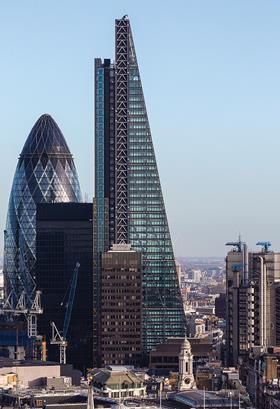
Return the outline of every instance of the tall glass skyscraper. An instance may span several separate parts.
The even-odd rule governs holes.
[[[23,289],[31,299],[36,286],[34,274],[34,270],[36,259],[36,205],[40,203],[63,202],[80,202],[82,198],[78,178],[73,159],[64,137],[58,126],[51,116],[45,114],[38,119],[31,131],[20,155],[14,178],[10,197],[5,234],[4,255],[4,266],[5,288],[7,294],[13,290],[18,297]]]
[[[114,243],[122,244],[131,244],[133,249],[142,254],[143,266],[142,280],[143,284],[142,333],[142,346],[144,354],[150,351],[152,347],[171,336],[185,336],[185,319],[176,272],[175,262],[168,224],[152,140],[132,34],[129,19],[125,16],[115,21],[115,63],[107,60],[95,59],[95,217],[97,228],[95,232],[95,248],[97,255],[106,250]],[[100,297],[99,257],[97,257],[95,272],[96,303],[94,309],[96,316],[96,325],[98,330],[98,316],[103,303]]]

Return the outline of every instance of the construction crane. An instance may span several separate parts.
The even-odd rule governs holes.
[[[81,263],[77,262],[75,267],[71,281],[68,301],[66,304],[66,310],[64,320],[63,328],[62,332],[58,330],[54,322],[51,322],[52,332],[52,336],[50,344],[59,346],[60,358],[60,364],[66,364],[66,351],[68,343],[67,342],[67,335],[71,318],[76,289],[80,264]]]
[[[33,299],[28,299],[26,291],[23,290],[18,299],[16,294],[13,289],[4,302],[1,313],[11,314],[15,316],[24,315],[27,320],[27,333],[29,338],[37,337],[37,318],[38,314],[42,314],[43,310],[41,304],[41,291],[38,290],[36,291]]]
[[[262,251],[266,253],[268,252],[270,247],[271,247],[271,242],[267,241],[260,241],[255,244],[258,246],[262,246]]]
[[[236,248],[238,252],[241,252],[242,250],[242,246],[243,242],[242,244],[241,239],[238,240],[240,241],[234,242],[228,242],[224,245],[228,246],[232,246]]]

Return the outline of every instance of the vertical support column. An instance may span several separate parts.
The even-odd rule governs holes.
[[[125,17],[120,20],[116,20],[115,30],[116,44],[116,65],[115,78],[116,82],[115,93],[116,125],[116,155],[115,159],[116,175],[116,243],[120,244],[128,242],[128,222],[127,218],[128,204],[128,190],[127,177],[128,161],[127,157],[128,141],[128,38],[129,22]]]
[[[268,298],[267,289],[267,268],[266,264],[264,264],[263,273],[263,314],[264,318],[263,327],[263,344],[265,349],[265,351],[268,345],[268,340],[267,321],[268,317],[267,312],[267,296]],[[270,298],[270,293],[269,296]]]
[[[66,364],[66,345],[65,343],[61,343],[59,346],[60,356],[60,364]]]
[[[37,335],[37,316],[34,314],[28,314],[27,319],[28,337],[31,338],[36,337]]]
[[[264,262],[263,257],[259,256],[260,264],[260,269],[259,288],[259,294],[260,302],[259,300],[260,310],[260,326],[259,330],[260,334],[260,345],[264,345],[264,337],[265,339],[264,330],[264,322],[265,318],[264,313],[264,301],[265,303],[264,296]]]

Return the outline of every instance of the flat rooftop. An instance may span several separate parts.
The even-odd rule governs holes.
[[[43,362],[44,361],[30,360],[15,360],[10,358],[0,357],[0,368],[9,367],[17,367],[40,366],[59,366],[60,364],[56,362],[49,361]]]
[[[220,408],[238,407],[238,401],[235,399],[225,396],[220,395],[216,393],[202,390],[193,390],[189,391],[181,392],[172,395],[172,400],[179,402],[191,407],[198,408],[203,408],[204,402],[204,394],[205,396],[205,408],[209,408],[213,407]]]

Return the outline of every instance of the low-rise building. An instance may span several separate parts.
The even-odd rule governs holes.
[[[254,347],[251,351],[248,359],[242,364],[241,369],[242,379],[246,386],[249,395],[252,402],[259,408],[267,407],[272,408],[278,406],[272,406],[272,401],[277,400],[277,396],[280,396],[280,347],[269,347],[265,353],[261,347]]]
[[[222,373],[221,368],[219,368],[208,366],[201,366],[197,368],[196,375],[196,382],[197,388],[201,390],[216,391],[221,389],[222,385]]]
[[[169,372],[178,372],[179,368],[179,356],[184,338],[175,337],[173,338],[168,338],[165,343],[159,344],[150,352],[150,359],[149,368],[155,370],[164,370],[168,373]],[[209,338],[206,337],[202,338],[188,338],[190,343],[194,361],[194,370],[197,365],[206,362],[215,358],[215,353],[212,342]]]
[[[144,380],[139,377],[131,370],[127,367],[123,366],[107,366],[107,367],[99,369],[94,370],[92,374],[93,379],[92,381],[94,390],[100,395],[109,398],[113,398],[144,397],[146,394],[146,387],[144,384]]]
[[[234,396],[234,392],[232,391],[222,394],[215,392],[211,392],[203,390],[191,390],[189,391],[176,393],[170,396],[170,399],[183,405],[187,408],[199,409],[206,408],[214,408],[229,409],[238,408],[239,404],[238,400]]]
[[[77,370],[73,370],[72,365],[62,365],[58,363],[27,360],[14,360],[7,358],[0,358],[0,382],[2,383],[2,387],[11,387],[16,383],[18,387],[27,388],[42,387],[46,385],[46,379],[52,378],[57,379],[63,377],[72,379],[69,382],[74,385],[80,385],[81,372]]]

